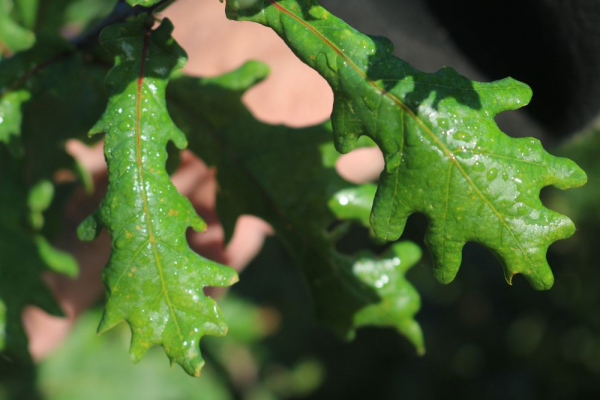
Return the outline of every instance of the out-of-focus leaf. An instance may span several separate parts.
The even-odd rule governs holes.
[[[39,75],[45,75],[49,72],[44,68],[58,61],[62,56],[63,52],[69,48],[65,42],[56,40],[40,43],[32,49],[20,53],[6,60],[0,61],[0,143],[9,143],[20,140],[21,132],[23,103],[31,98],[32,90],[38,87],[33,78],[39,78]],[[14,149],[16,145],[10,146]]]
[[[569,140],[561,145],[557,150],[562,155],[566,157],[572,158],[582,165],[590,176],[590,183],[580,190],[573,192],[555,193],[554,199],[559,203],[557,205],[573,214],[573,219],[580,224],[584,225],[588,228],[591,228],[600,226],[600,215],[598,205],[598,199],[600,195],[599,179],[600,177],[600,165],[596,155],[600,148],[600,127],[595,126]]]
[[[580,186],[586,182],[586,174],[570,160],[554,157],[544,151],[539,141],[529,138],[513,139],[501,132],[493,119],[498,113],[522,107],[530,101],[531,91],[528,86],[510,78],[490,83],[473,82],[447,67],[433,74],[422,73],[392,55],[393,46],[387,39],[364,35],[329,13],[314,0],[279,0],[257,1],[227,0],[227,15],[232,19],[258,22],[275,30],[301,59],[324,77],[333,89],[335,102],[332,118],[336,147],[342,154],[352,150],[358,137],[365,134],[373,139],[384,153],[386,166],[381,176],[371,218],[375,235],[387,240],[395,240],[402,234],[408,217],[417,212],[425,214],[430,221],[426,241],[433,255],[436,276],[440,282],[448,283],[453,280],[461,264],[463,247],[467,241],[479,242],[490,249],[503,263],[506,280],[511,283],[513,275],[523,274],[535,289],[542,290],[552,287],[554,277],[546,259],[547,247],[555,241],[569,237],[574,233],[574,225],[568,218],[544,207],[539,198],[540,189],[550,185],[563,189]]]
[[[0,100],[0,142],[4,143],[12,149],[14,153],[19,153],[17,142],[21,132],[22,116],[21,109],[23,102],[29,100],[30,96],[29,92],[25,90],[16,90],[2,96]]]
[[[126,0],[129,5],[134,6],[140,5],[141,6],[146,7],[150,7],[160,2],[162,0]]]
[[[271,224],[304,273],[311,293],[317,318],[343,337],[351,336],[355,325],[366,325],[370,312],[366,308],[379,303],[378,288],[363,280],[355,269],[357,257],[343,255],[336,250],[335,244],[340,232],[327,230],[338,220],[328,207],[328,202],[337,192],[358,187],[344,180],[336,173],[333,145],[328,124],[304,129],[293,129],[282,126],[272,126],[257,121],[241,102],[241,97],[246,90],[266,76],[268,68],[259,62],[249,62],[234,72],[215,78],[200,79],[185,77],[174,80],[168,91],[170,108],[179,126],[189,132],[190,148],[206,162],[216,166],[219,185],[217,209],[227,237],[231,237],[237,218],[245,213],[259,216]],[[408,307],[418,308],[418,300]],[[372,323],[380,325],[373,314]],[[355,323],[357,313],[363,316]],[[369,213],[369,203],[363,212]]]
[[[359,254],[353,266],[354,274],[360,279],[376,291],[380,298],[379,303],[366,306],[355,314],[354,323],[355,328],[363,326],[387,326],[394,327],[412,343],[420,354],[425,354],[425,347],[423,335],[421,328],[414,318],[420,308],[420,295],[411,283],[406,279],[405,274],[420,260],[422,253],[420,247],[410,241],[396,243],[384,254],[378,257],[368,251]],[[372,184],[365,184],[355,187],[345,189],[337,193],[329,202],[330,209],[342,220],[356,220],[366,227],[370,227],[369,216],[376,190],[376,186]]]
[[[48,267],[50,269],[54,271],[72,277],[77,277],[79,270],[78,264],[74,257],[67,253],[57,249],[48,242],[46,238],[41,235],[36,235],[34,239],[37,246],[38,253],[40,257]]]
[[[412,343],[420,354],[424,354],[425,348],[423,334],[420,326],[414,317],[420,308],[420,297],[417,291],[405,277],[406,272],[421,259],[421,249],[415,244],[411,242],[400,242],[393,245],[389,252],[376,259],[371,253],[358,258],[354,264],[353,269],[356,276],[375,290],[382,299],[376,304],[368,305],[355,314],[354,323],[355,327],[370,326],[387,326],[394,327]]]
[[[84,62],[83,57],[73,52],[70,44],[58,40],[42,40],[32,49],[18,54],[11,58],[0,62],[0,141],[0,145],[7,144],[12,153],[19,158],[12,161],[19,164],[20,179],[28,185],[37,185],[45,181],[44,187],[49,191],[58,170],[70,170],[86,184],[86,188],[91,189],[91,183],[87,174],[65,150],[66,140],[86,138],[86,133],[101,114],[106,98],[103,84],[106,68]],[[33,204],[31,220],[35,228],[40,229],[43,223],[42,213],[50,204],[46,204],[41,208]],[[60,195],[54,199],[53,207],[58,210],[70,191],[59,191]]]
[[[2,58],[2,54],[6,52],[14,53],[20,51],[30,48],[35,42],[35,36],[33,32],[26,28],[20,25],[13,19],[12,14],[14,4],[12,0],[2,0],[0,3],[0,59]]]
[[[67,29],[70,34],[78,34],[79,32],[92,25],[100,19],[106,17],[114,8],[118,0],[53,0],[50,2],[43,2],[44,12],[40,14],[37,24],[37,31],[47,34],[54,35]]]
[[[166,18],[157,30],[150,30],[148,16],[142,15],[127,23],[112,26],[104,30],[101,36],[102,45],[115,56],[115,66],[106,78],[110,97],[106,111],[90,134],[105,133],[105,155],[108,163],[109,183],[106,196],[98,210],[81,225],[77,233],[84,240],[91,240],[105,226],[112,238],[110,259],[103,273],[103,281],[107,290],[107,300],[99,331],[104,332],[125,319],[132,328],[131,357],[138,362],[151,346],[162,345],[171,361],[179,363],[190,375],[198,376],[204,363],[200,353],[199,340],[203,335],[222,336],[228,331],[222,314],[214,300],[204,295],[203,288],[209,286],[229,286],[238,280],[235,270],[203,258],[189,248],[185,235],[188,227],[202,232],[207,225],[196,213],[189,200],[177,192],[165,169],[167,142],[172,141],[180,149],[188,145],[185,137],[172,121],[166,109],[164,95],[169,75],[185,63],[185,53],[171,36],[173,25]]]
[[[33,29],[35,25],[36,20],[39,6],[39,0],[15,0],[15,7],[17,10],[21,21],[23,25],[28,29]]]
[[[366,184],[346,189],[337,192],[333,198],[329,202],[329,206],[334,213],[340,218],[346,220],[356,220],[366,227],[370,227],[370,223],[369,216],[377,188],[376,184]]]
[[[43,213],[50,205],[54,196],[54,186],[49,180],[42,180],[31,188],[28,195],[28,204],[30,211],[30,215],[29,219],[32,227],[39,230],[43,227],[44,222]]]
[[[49,267],[40,255],[36,240],[36,235],[27,225],[27,217],[30,211],[27,207],[27,192],[22,183],[15,180],[14,165],[7,164],[9,159],[5,151],[0,150],[0,299],[4,307],[4,319],[0,321],[2,341],[4,345],[1,349],[8,358],[15,357],[23,362],[29,360],[26,336],[21,321],[21,314],[24,308],[29,305],[37,306],[53,315],[62,315],[61,311],[50,292],[42,280],[40,274]]]
[[[40,363],[38,371],[39,388],[46,400],[128,400],[142,398],[146,400],[179,400],[183,399],[206,400],[229,400],[233,398],[221,376],[208,364],[203,371],[203,379],[190,379],[187,375],[170,369],[164,358],[163,352],[158,349],[151,349],[140,364],[135,366],[128,362],[125,352],[130,340],[129,332],[123,325],[103,335],[95,335],[95,328],[101,313],[97,311],[90,311],[79,318],[68,339],[47,358]]]

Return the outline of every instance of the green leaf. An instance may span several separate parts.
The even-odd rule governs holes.
[[[4,142],[18,159],[12,161],[18,164],[20,178],[28,185],[44,183],[42,193],[57,192],[57,196],[45,197],[42,205],[33,204],[30,220],[36,229],[41,229],[45,222],[42,214],[50,205],[56,213],[50,212],[50,224],[44,227],[45,234],[60,227],[59,211],[67,200],[70,190],[55,190],[54,186],[61,186],[53,182],[56,173],[61,170],[70,170],[86,184],[86,188],[91,189],[91,183],[86,173],[66,151],[65,146],[68,139],[84,139],[89,128],[99,118],[106,103],[106,97],[103,83],[106,69],[91,62],[86,62],[81,54],[75,53],[70,45],[61,39],[45,39],[39,41],[33,48],[0,62],[0,142]],[[37,193],[29,195],[37,199]],[[72,190],[76,185],[68,184]]]
[[[396,243],[384,254],[378,257],[370,252],[360,252],[353,266],[353,273],[362,281],[375,290],[380,298],[378,303],[366,306],[354,315],[354,325],[357,329],[362,326],[390,326],[395,328],[409,340],[415,347],[420,355],[425,354],[425,348],[423,334],[420,326],[414,317],[420,308],[420,295],[404,275],[421,259],[422,252],[419,246],[411,242],[405,241]],[[376,191],[376,185],[370,184],[366,184],[342,190],[336,194],[329,202],[330,209],[342,220],[355,220],[366,227],[370,227],[369,217]]]
[[[98,310],[93,309],[79,317],[67,340],[47,357],[39,363],[36,382],[45,400],[129,400],[133,399],[160,400],[192,399],[197,400],[231,400],[232,396],[224,379],[212,365],[207,365],[203,370],[203,379],[190,379],[187,375],[173,372],[165,362],[164,355],[158,348],[150,350],[141,365],[132,365],[128,360],[124,350],[128,345],[130,334],[123,325],[103,335],[94,335],[94,329],[101,314]]]
[[[376,290],[381,299],[377,304],[367,306],[357,312],[354,318],[354,326],[358,328],[362,326],[390,326],[395,328],[408,339],[415,347],[420,355],[425,353],[423,334],[420,326],[414,317],[420,308],[420,297],[417,291],[405,277],[405,273],[421,259],[421,249],[413,242],[396,242],[387,253],[378,259],[374,259],[373,254],[367,254],[363,257],[358,258],[353,267],[354,272],[356,276],[371,287]]]
[[[20,25],[11,16],[13,5],[12,0],[0,0],[0,60],[3,53],[12,52],[12,53],[28,49],[35,43],[35,37],[34,33]]]
[[[43,227],[44,221],[43,213],[50,205],[54,196],[54,185],[49,180],[42,180],[32,187],[29,192],[28,199],[29,210],[31,210],[29,219],[32,227],[38,230]]]
[[[32,29],[34,28],[38,12],[39,4],[39,0],[15,0],[15,5],[23,25],[28,29]]]
[[[38,89],[40,85],[34,81],[46,73],[45,68],[60,60],[60,55],[68,49],[68,44],[61,40],[49,40],[41,43],[29,50],[17,54],[9,59],[0,61],[0,143],[5,143],[13,150],[13,154],[19,154],[18,146],[22,129],[23,118],[22,111],[24,103],[30,99],[34,90]]]
[[[106,331],[124,319],[132,328],[131,358],[138,362],[152,345],[162,345],[172,362],[177,362],[191,375],[199,375],[204,362],[200,354],[199,341],[203,335],[224,336],[228,328],[215,301],[203,294],[203,288],[209,286],[229,286],[238,280],[234,270],[201,257],[189,248],[185,235],[188,227],[202,232],[207,226],[196,213],[188,199],[178,193],[165,169],[167,143],[172,140],[180,150],[187,145],[185,137],[174,124],[166,110],[164,94],[169,75],[185,63],[185,53],[171,37],[172,25],[166,18],[157,30],[150,31],[147,16],[142,15],[130,22],[106,28],[101,35],[101,44],[115,56],[115,66],[106,78],[110,97],[106,111],[90,134],[105,133],[105,155],[108,163],[109,183],[106,196],[96,213],[89,217],[77,231],[83,240],[92,239],[102,226],[107,228],[112,238],[110,259],[103,273],[103,280],[107,290],[107,304],[98,331]]]
[[[0,316],[0,349],[10,358],[14,357],[25,362],[30,359],[27,346],[27,339],[21,320],[21,316],[24,308],[29,305],[37,306],[53,315],[62,316],[61,311],[40,275],[44,270],[48,269],[48,265],[40,254],[36,241],[36,234],[27,227],[27,216],[30,211],[27,207],[27,191],[21,183],[16,183],[14,165],[7,164],[7,160],[12,162],[0,149],[0,301],[3,305],[3,312]]]
[[[59,250],[52,246],[44,236],[40,235],[35,235],[34,240],[37,246],[38,253],[40,257],[48,267],[50,269],[54,271],[68,276],[73,278],[77,276],[79,272],[78,263],[74,257],[67,253]]]
[[[66,197],[54,199],[55,184],[50,181],[56,171],[62,168],[75,168],[75,161],[65,152],[64,143],[68,138],[81,137],[83,132],[82,126],[91,126],[90,115],[98,113],[96,104],[102,96],[102,91],[95,88],[94,82],[98,80],[98,68],[84,64],[81,57],[72,52],[70,45],[62,40],[41,40],[32,48],[0,62],[0,141],[7,143],[14,157],[1,153],[0,184],[3,194],[2,213],[7,215],[1,226],[3,244],[0,249],[0,296],[6,307],[6,353],[27,360],[27,341],[21,323],[21,314],[24,307],[30,304],[39,306],[58,316],[61,312],[38,274],[45,270],[51,270],[73,276],[77,275],[77,263],[73,257],[54,248],[41,232],[42,227],[47,230],[44,213],[50,206],[60,208],[60,204]]]
[[[160,2],[162,0],[127,0],[127,3],[133,7],[139,5],[145,7],[150,7]]]
[[[25,90],[16,90],[2,96],[0,100],[0,143],[5,143],[16,154],[18,153],[16,142],[21,133],[22,115],[21,110],[22,104],[30,98],[29,92]]]
[[[366,184],[356,187],[348,188],[336,193],[334,197],[329,202],[330,209],[340,218],[346,220],[356,220],[366,227],[370,227],[370,218],[369,213],[372,207],[377,187],[373,184]]]
[[[54,0],[43,4],[43,13],[39,14],[36,24],[36,31],[40,32],[40,36],[49,34],[55,35],[66,27],[70,29],[84,30],[109,15],[119,0]]]
[[[216,166],[219,189],[217,196],[217,210],[227,238],[231,237],[237,218],[245,214],[255,215],[265,220],[274,227],[278,237],[287,248],[305,275],[317,319],[342,337],[352,337],[355,328],[366,324],[390,325],[389,321],[379,316],[383,308],[392,306],[399,315],[406,308],[405,316],[419,308],[418,297],[391,305],[377,294],[380,288],[373,285],[356,270],[357,265],[366,263],[365,255],[346,256],[336,250],[335,245],[343,229],[329,231],[337,219],[328,206],[328,202],[336,193],[358,187],[341,179],[335,170],[335,164],[339,154],[335,153],[328,124],[302,129],[267,125],[255,119],[242,103],[241,98],[245,91],[267,75],[267,66],[257,62],[249,62],[235,71],[219,77],[201,79],[182,77],[174,80],[168,90],[169,106],[178,125],[189,133],[190,148],[208,164]],[[384,261],[372,261],[377,257],[370,255],[374,274],[386,265]],[[422,348],[422,339],[411,338],[418,348]],[[368,215],[373,197],[362,213]],[[400,272],[389,271],[392,281]],[[381,301],[387,304],[378,306]]]
[[[522,273],[536,290],[549,289],[553,283],[553,276],[546,259],[547,247],[555,241],[572,235],[575,227],[568,218],[544,207],[539,198],[540,189],[549,185],[562,189],[580,186],[586,182],[586,174],[571,161],[548,155],[536,139],[507,137],[496,125],[494,118],[500,112],[518,108],[528,103],[532,94],[529,87],[510,78],[490,83],[469,81],[448,67],[429,75],[392,56],[393,47],[387,39],[364,35],[329,13],[314,0],[251,1],[227,0],[227,15],[232,19],[257,22],[274,29],[300,58],[324,77],[333,89],[335,102],[332,118],[336,147],[342,154],[352,150],[358,137],[365,134],[373,139],[384,153],[386,166],[381,176],[371,219],[375,235],[387,240],[395,240],[402,234],[407,218],[415,212],[426,214],[430,223],[426,241],[433,255],[436,277],[443,283],[452,282],[460,266],[465,242],[475,241],[489,248],[502,261],[506,279],[510,284],[514,275]]]

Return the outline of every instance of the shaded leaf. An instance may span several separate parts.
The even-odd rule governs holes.
[[[189,248],[185,234],[188,227],[202,232],[207,226],[196,213],[188,199],[178,193],[165,170],[167,142],[172,141],[180,149],[187,145],[185,137],[174,124],[166,110],[164,92],[170,74],[185,63],[185,53],[171,37],[172,25],[167,19],[155,30],[150,30],[147,16],[142,15],[130,22],[109,27],[101,34],[101,44],[115,56],[115,66],[106,78],[110,99],[104,114],[90,134],[105,133],[105,155],[108,163],[109,183],[106,196],[96,213],[89,217],[77,230],[83,240],[91,240],[104,225],[112,237],[110,260],[103,273],[103,279],[107,292],[107,304],[98,330],[102,333],[125,319],[132,328],[131,357],[138,362],[152,345],[162,345],[172,362],[177,362],[191,375],[199,375],[204,362],[200,354],[199,341],[203,335],[223,336],[228,328],[216,303],[202,292],[205,286],[229,286],[238,280],[234,270],[201,257]]]
[[[334,213],[341,219],[348,220],[356,220],[366,227],[370,227],[370,213],[377,188],[376,184],[365,184],[359,186],[346,189],[337,192],[333,198],[329,202],[329,206]]]
[[[364,254],[357,259],[352,267],[356,276],[375,290],[381,299],[378,303],[369,305],[358,311],[354,317],[354,326],[358,328],[364,326],[387,326],[394,327],[412,343],[420,354],[425,354],[425,348],[423,335],[420,325],[414,318],[420,307],[420,297],[417,291],[405,277],[405,273],[421,259],[421,250],[417,245],[411,242],[400,242],[394,244],[387,253],[378,258],[371,254]]]
[[[45,235],[58,228],[61,222],[59,213],[71,192],[67,187],[57,191],[56,173],[62,170],[70,170],[84,182],[89,191],[91,184],[88,175],[65,150],[67,140],[85,138],[90,126],[98,119],[106,102],[105,92],[103,83],[106,69],[91,63],[84,62],[84,56],[74,52],[72,47],[62,39],[39,40],[33,48],[0,62],[0,142],[5,142],[15,157],[11,162],[16,163],[15,170],[21,180],[33,190],[41,188],[48,194],[56,192],[58,196],[50,195],[44,197],[43,204],[31,204],[32,210],[30,220],[35,229],[40,229],[44,226]],[[53,209],[51,224],[45,224],[42,214],[51,205]],[[31,193],[29,201],[38,198],[38,194]],[[70,190],[76,185],[69,184]]]
[[[249,62],[236,71],[219,77],[202,79],[183,77],[177,79],[168,87],[169,106],[178,125],[189,133],[190,148],[206,162],[216,166],[219,186],[217,208],[227,238],[231,237],[237,218],[244,214],[253,214],[265,220],[274,227],[278,237],[290,252],[305,276],[318,320],[343,337],[352,337],[354,328],[367,324],[390,325],[389,321],[375,315],[382,314],[378,289],[356,271],[357,265],[367,265],[365,255],[347,256],[337,251],[335,245],[342,230],[328,229],[338,220],[328,207],[328,201],[338,192],[358,187],[342,179],[334,169],[338,156],[334,149],[328,124],[302,129],[268,125],[255,119],[240,100],[244,92],[267,75],[267,67],[257,62]],[[372,261],[377,257],[369,255],[373,273],[381,273],[385,261]],[[396,303],[401,307],[412,307],[413,316],[419,306],[418,299],[411,299],[409,304]],[[361,212],[368,215],[373,197]],[[411,338],[417,347],[422,347],[422,341]],[[386,271],[395,280],[397,272]]]
[[[354,325],[357,329],[362,326],[390,326],[395,328],[410,341],[421,355],[425,353],[425,348],[423,334],[420,326],[414,317],[420,308],[420,295],[410,282],[406,279],[405,274],[421,259],[422,253],[420,247],[411,242],[405,241],[393,244],[390,249],[383,254],[378,256],[370,252],[359,252],[353,266],[353,273],[375,291],[381,299],[378,303],[365,306],[354,315]],[[376,184],[366,184],[341,190],[329,202],[330,209],[342,220],[354,220],[366,227],[370,227],[369,216],[376,190]]]
[[[101,19],[106,17],[114,8],[119,0],[54,0],[50,2],[44,2],[43,13],[38,14],[38,20],[36,24],[36,31],[46,35],[49,34],[54,35],[58,33],[66,27],[70,30],[83,30]]]
[[[523,274],[535,289],[547,289],[553,285],[553,276],[546,259],[546,252],[550,243],[573,235],[574,226],[568,218],[544,207],[539,198],[540,189],[549,185],[562,189],[580,186],[586,182],[585,173],[570,160],[554,157],[545,152],[538,140],[529,138],[510,138],[500,131],[494,120],[497,113],[518,108],[528,103],[532,94],[529,87],[510,78],[490,83],[473,82],[447,67],[433,74],[422,73],[392,55],[393,46],[387,39],[362,34],[329,13],[314,0],[249,1],[227,0],[227,15],[232,19],[257,22],[274,29],[300,58],[324,77],[333,89],[335,102],[332,118],[336,147],[342,154],[352,150],[358,137],[365,134],[373,139],[384,153],[386,166],[381,176],[371,219],[375,235],[387,240],[396,240],[402,233],[408,217],[417,212],[425,214],[430,221],[426,241],[433,255],[436,277],[443,283],[451,282],[460,268],[463,245],[469,241],[479,242],[490,249],[503,263],[506,280],[510,283],[515,274]]]
[[[34,28],[38,12],[39,4],[39,0],[15,0],[15,6],[18,12],[20,19],[22,23],[26,28],[30,29]]]
[[[32,78],[48,72],[43,69],[60,59],[65,51],[69,48],[66,42],[58,40],[51,40],[40,43],[32,49],[22,52],[8,59],[0,61],[0,143],[9,144],[15,155],[22,129],[23,115],[22,111],[23,103],[30,99],[33,91],[39,87]]]
[[[40,275],[44,270],[48,269],[48,265],[40,254],[36,241],[36,234],[27,225],[27,217],[30,211],[27,207],[27,189],[15,179],[14,166],[7,163],[11,159],[5,156],[5,151],[0,151],[0,300],[3,304],[3,315],[0,319],[0,338],[3,345],[0,349],[10,358],[15,357],[23,362],[31,359],[28,353],[27,340],[21,320],[21,315],[25,306],[34,305],[53,315],[62,315],[61,311]]]

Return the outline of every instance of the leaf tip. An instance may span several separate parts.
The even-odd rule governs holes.
[[[516,275],[521,274],[523,275],[533,289],[539,291],[543,291],[551,289],[554,283],[554,277],[548,265],[545,273],[540,273],[539,271],[536,273],[516,271],[507,271],[506,276],[506,280],[509,285],[513,286],[513,279]]]
[[[193,377],[200,377],[203,368],[205,364],[205,362],[199,354],[197,354],[192,358],[186,358],[183,363],[182,361],[172,359],[171,366],[175,362],[179,363],[184,370],[189,375]]]
[[[131,359],[135,364],[139,363],[146,353],[153,345],[144,339],[138,334],[133,331],[131,341],[129,354]]]
[[[118,317],[113,317],[112,313],[109,313],[106,309],[98,326],[97,330],[97,334],[100,335],[111,329],[123,320],[122,318]]]

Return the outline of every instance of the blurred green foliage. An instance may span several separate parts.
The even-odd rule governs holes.
[[[543,191],[544,204],[573,218],[578,229],[572,239],[551,246],[549,256],[556,278],[554,289],[543,293],[532,292],[524,280],[516,276],[512,288],[503,283],[498,261],[483,247],[470,244],[463,250],[464,264],[454,283],[443,287],[434,280],[428,255],[406,275],[422,295],[422,312],[418,315],[428,346],[428,356],[417,358],[410,343],[390,329],[360,329],[354,342],[346,344],[316,324],[310,310],[309,291],[289,255],[280,243],[271,238],[259,256],[243,273],[241,281],[221,301],[231,329],[226,339],[206,339],[202,350],[208,360],[201,379],[188,378],[179,368],[170,369],[161,349],[152,349],[137,367],[127,357],[129,334],[124,325],[100,337],[94,334],[101,310],[95,308],[82,316],[64,344],[37,366],[6,357],[0,358],[0,399],[207,399],[211,400],[232,399],[258,400],[285,399],[505,399],[600,399],[600,275],[600,261],[595,248],[600,232],[600,164],[596,155],[600,150],[600,130],[593,129],[554,151],[575,160],[590,176],[588,186],[573,192]],[[34,0],[10,1],[0,0],[0,6],[11,6],[11,16],[23,31],[52,32],[67,27],[62,33],[71,36],[85,29],[100,15],[109,13],[116,1],[76,0],[40,1],[41,18],[35,19],[20,5],[37,4]],[[53,132],[61,130],[61,121],[80,127],[95,117],[74,112],[77,97],[64,94],[48,93],[26,107],[25,112],[42,116],[35,124]],[[358,244],[372,243],[367,228],[352,227],[337,245],[337,251],[352,255]],[[410,218],[404,237],[421,244],[428,223],[421,215]],[[98,77],[88,78],[76,91],[92,93]],[[47,204],[32,204],[33,222],[40,220],[39,211]],[[89,98],[89,114],[99,113],[98,100]],[[28,47],[26,34],[19,46]],[[0,317],[7,311],[0,302]],[[24,127],[25,135],[35,126]]]

